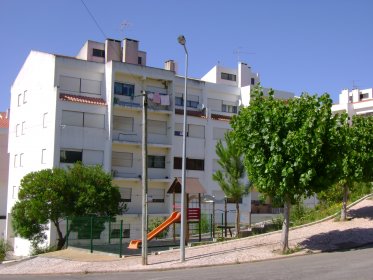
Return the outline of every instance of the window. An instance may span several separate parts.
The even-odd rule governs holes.
[[[208,98],[208,109],[209,107],[211,111],[221,111],[222,105],[222,100],[216,99],[214,99]]]
[[[16,127],[16,137],[19,137],[20,135],[20,124],[17,124]]]
[[[93,48],[92,52],[92,56],[99,57],[105,57],[105,51],[103,50]]]
[[[27,102],[27,97],[28,93],[27,95],[27,90],[25,90],[23,96],[23,104],[26,104]]]
[[[74,126],[78,126],[82,127],[83,125],[83,113],[81,112],[69,111],[63,110],[62,113],[62,117],[61,124],[64,125]]]
[[[121,196],[121,202],[131,202],[131,200],[132,188],[128,188],[120,187],[119,189]]]
[[[123,152],[112,152],[112,166],[125,167],[132,167],[133,161],[133,153]]]
[[[105,126],[105,117],[103,114],[83,113],[84,112],[69,111],[63,110],[62,113],[62,119],[61,124],[63,125],[76,126],[82,127],[82,126],[94,128],[104,128]]]
[[[130,238],[130,224],[123,224],[123,229],[122,238]],[[110,234],[110,238],[120,238],[120,229],[114,228],[116,229],[112,229]]]
[[[20,107],[22,102],[22,94],[18,94],[18,107]]]
[[[199,104],[199,97],[197,96],[189,95],[187,101],[186,106],[190,108],[198,108]],[[178,106],[184,106],[183,97],[177,97],[176,95],[175,100],[175,105]]]
[[[63,163],[75,163],[79,161],[81,162],[82,160],[82,151],[66,150],[61,150],[60,153],[60,162]]]
[[[134,118],[132,117],[126,117],[118,116],[114,116],[113,119],[113,129],[125,132],[133,132],[134,124]]]
[[[192,170],[203,171],[204,169],[204,160],[202,159],[193,159],[187,158],[186,161],[186,169],[188,170]],[[182,169],[182,158],[180,157],[174,157],[174,169]]]
[[[17,162],[18,158],[18,154],[15,154],[14,157],[14,165],[13,165],[15,169],[18,165]]]
[[[202,125],[198,125],[188,124],[186,128],[188,138],[189,137],[200,138],[204,139],[205,137],[205,127]],[[175,128],[174,135],[177,136],[182,136],[183,134],[183,124],[181,123],[177,123],[175,124]]]
[[[251,85],[255,85],[255,78],[251,78]]]
[[[222,104],[222,112],[233,113],[237,113],[237,106],[232,105]]]
[[[42,149],[41,158],[41,164],[45,164],[46,162],[46,155],[47,157],[46,153],[46,149]]]
[[[229,130],[230,129],[224,128],[214,127],[213,130],[213,139],[216,140],[224,139],[225,135]]]
[[[148,133],[150,134],[154,134],[167,135],[167,122],[165,121],[152,120],[148,120]]]
[[[59,86],[60,90],[64,91],[75,92],[80,92],[80,78],[79,78],[64,76],[61,75],[60,77],[60,81]]]
[[[138,64],[141,65],[142,63],[142,57],[138,57]]]
[[[80,92],[85,93],[100,95],[101,93],[101,82],[96,80],[80,79],[81,84],[80,87]]]
[[[13,186],[12,189],[12,199],[18,199],[18,187],[17,186]]]
[[[221,79],[233,81],[236,81],[236,75],[222,72],[221,75]]]
[[[188,132],[187,136],[196,138],[200,138],[204,139],[205,137],[205,127],[202,125],[197,125],[189,124],[188,127]]]
[[[159,203],[164,203],[165,195],[165,190],[163,189],[154,189],[150,188],[152,189],[148,189],[148,202]]]
[[[101,150],[83,150],[83,154],[82,161],[85,165],[103,165],[104,156],[104,152]]]
[[[43,128],[47,128],[47,123],[48,125],[47,121],[48,123],[48,113],[44,113],[43,116]]]
[[[24,135],[25,134],[26,124],[25,126],[25,121],[23,121],[21,127],[21,134]]]
[[[175,105],[178,106],[183,106],[183,98],[181,97],[175,97]]]
[[[21,153],[19,157],[19,166],[22,167],[23,167],[24,153]]]
[[[101,114],[85,113],[84,114],[83,118],[84,120],[84,127],[97,128],[105,128],[105,115]]]
[[[134,96],[135,86],[131,84],[121,83],[119,82],[115,82],[114,85],[114,94],[128,96],[132,97]]]
[[[369,96],[369,94],[367,93],[361,93],[360,96],[360,100],[367,99]]]
[[[165,156],[162,156],[148,155],[148,163],[147,161],[148,168],[165,168]]]
[[[192,108],[198,108],[199,103],[200,102],[196,101],[187,100],[187,102],[186,106]]]

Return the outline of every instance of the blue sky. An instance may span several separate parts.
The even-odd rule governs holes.
[[[49,0],[0,0],[0,51],[1,55],[0,74],[0,112],[9,107],[10,87],[28,54],[32,50],[75,56],[86,40],[105,41],[105,36],[115,39],[132,38],[140,41],[140,49],[147,52],[147,65],[162,68],[164,60],[173,59],[178,62],[180,72],[184,66],[184,51],[175,38],[180,34],[185,34],[189,56],[189,71],[191,77],[200,78],[211,68],[219,62],[223,66],[236,67],[238,58],[234,50],[241,49],[240,60],[251,65],[253,70],[260,73],[263,86],[290,91],[298,95],[302,92],[317,94],[328,92],[336,102],[339,92],[345,88],[352,88],[353,84],[361,88],[373,87],[373,23],[372,18],[373,0],[264,0],[258,1],[244,0],[240,1],[166,0],[131,0],[84,0],[105,34],[99,30],[80,0],[53,1]]]

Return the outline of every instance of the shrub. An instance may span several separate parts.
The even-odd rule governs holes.
[[[11,248],[8,242],[3,239],[0,239],[0,262],[4,261],[6,257],[6,253],[9,251],[10,251]]]
[[[167,219],[164,217],[151,217],[149,218],[148,227],[148,232],[152,231],[153,230],[165,221]],[[170,228],[166,228],[165,230],[160,233],[156,236],[156,239],[160,238],[164,238],[167,237],[169,229]]]

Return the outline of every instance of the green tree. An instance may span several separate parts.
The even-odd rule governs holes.
[[[226,196],[235,202],[236,208],[236,232],[238,236],[240,229],[240,215],[239,204],[245,194],[247,196],[249,184],[248,186],[241,182],[244,177],[245,173],[245,169],[244,165],[242,161],[242,155],[237,146],[231,133],[227,132],[225,135],[225,144],[220,139],[217,143],[216,148],[216,153],[219,158],[218,162],[222,169],[215,172],[212,177],[214,181],[218,182],[219,185]]]
[[[373,164],[373,117],[353,116],[351,123],[346,113],[338,116],[338,133],[339,141],[337,142],[338,146],[338,151],[339,175],[337,187],[342,187],[343,194],[341,214],[341,220],[343,221],[347,219],[347,203],[349,190],[354,186],[354,182],[370,182],[373,178],[372,174]]]
[[[67,170],[57,168],[51,169],[47,169],[27,174],[21,181],[19,195],[19,199],[13,207],[11,212],[12,218],[12,225],[15,233],[22,237],[30,240],[35,247],[46,238],[45,231],[49,229],[48,224],[50,221],[55,227],[58,235],[57,250],[61,249],[64,245],[66,240],[66,233],[64,236],[61,230],[61,221],[68,216],[80,216],[89,214],[104,215],[116,215],[120,210],[118,208],[120,197],[119,189],[112,185],[111,176],[105,172],[100,166],[85,166],[78,162],[77,164]]]
[[[233,134],[240,149],[244,156],[244,163],[250,180],[259,191],[267,195],[281,199],[284,203],[284,218],[281,241],[283,253],[288,250],[289,218],[291,204],[296,202],[300,197],[309,196],[327,187],[335,181],[334,173],[336,169],[335,157],[336,125],[335,118],[331,113],[332,102],[329,95],[325,94],[319,97],[304,94],[299,98],[285,100],[275,99],[272,89],[266,97],[261,88],[257,87],[253,90],[250,106],[242,109],[239,114],[232,119]]]

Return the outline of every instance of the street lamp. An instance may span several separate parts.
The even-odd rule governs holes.
[[[185,55],[185,83],[184,88],[183,105],[184,109],[183,120],[183,138],[182,161],[182,174],[181,197],[181,218],[180,241],[180,262],[185,262],[185,242],[186,220],[186,191],[185,193],[186,181],[186,134],[187,112],[186,106],[187,96],[187,85],[188,63],[188,52],[186,46],[186,38],[181,34],[178,38],[178,43],[184,47]]]

